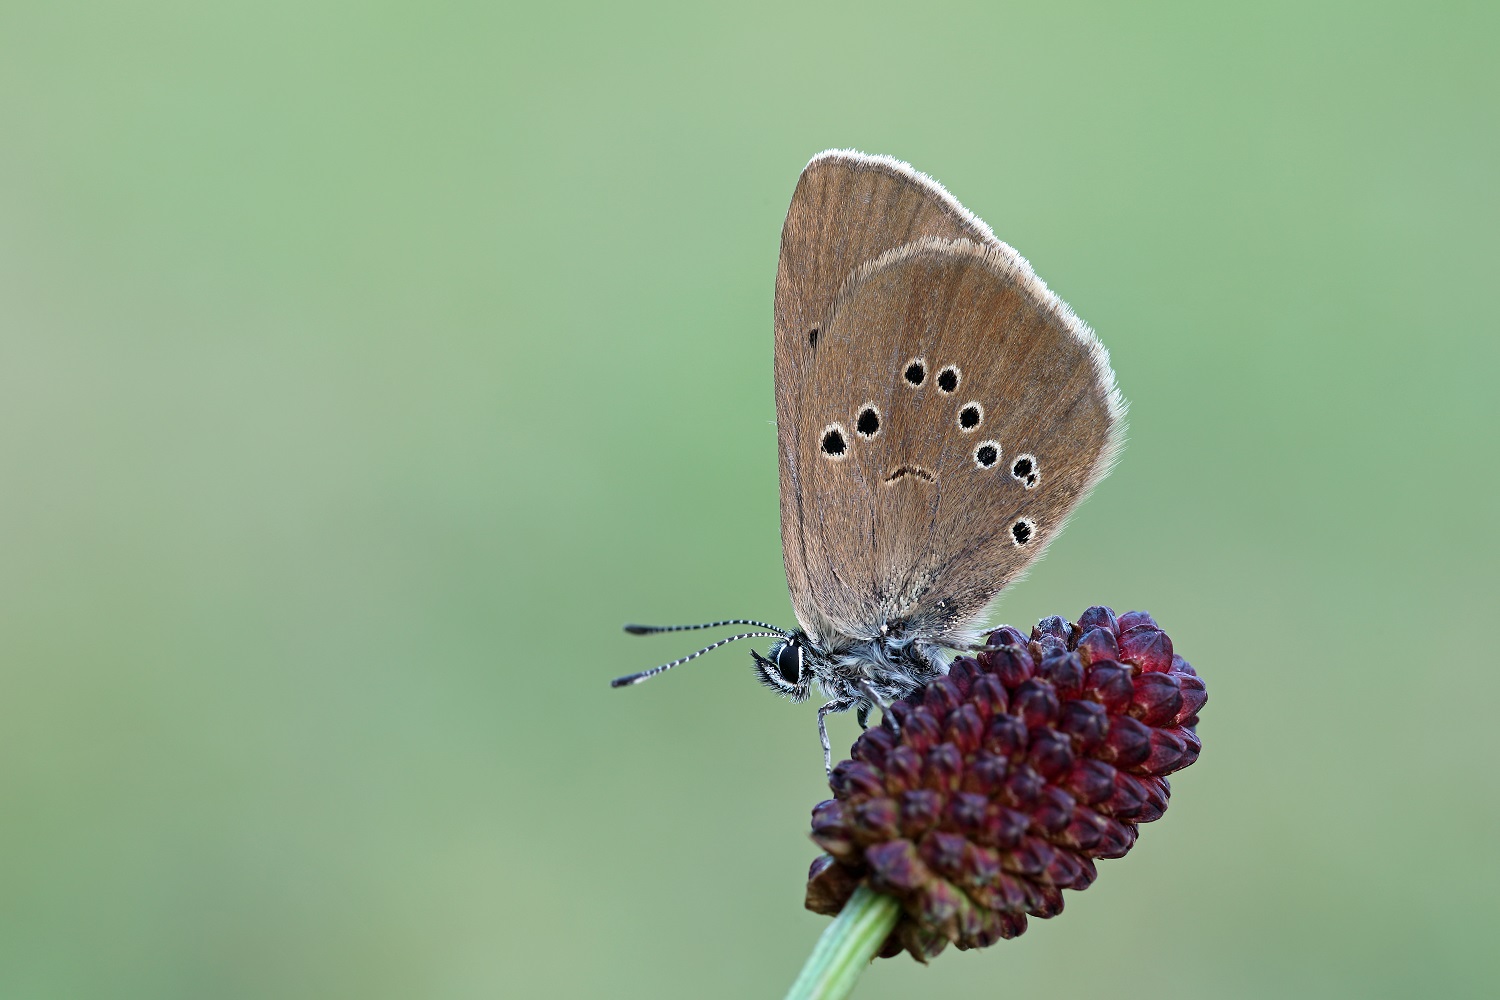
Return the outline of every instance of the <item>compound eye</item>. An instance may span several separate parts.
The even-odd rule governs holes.
[[[787,684],[795,686],[800,683],[802,670],[802,646],[798,643],[792,642],[784,645],[777,656],[776,664],[778,671]]]

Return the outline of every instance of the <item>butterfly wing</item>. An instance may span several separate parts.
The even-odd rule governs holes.
[[[827,322],[832,302],[852,272],[888,251],[922,237],[963,238],[982,245],[1002,246],[987,226],[970,213],[937,182],[893,158],[832,149],[813,158],[800,176],[783,229],[775,299],[775,380],[781,486],[781,518],[785,567],[794,608],[803,627],[816,636],[822,633],[814,591],[827,589],[810,578],[805,546],[802,460],[796,448],[795,430],[803,425],[802,412],[819,349],[819,325]],[[828,574],[826,559],[820,561],[819,573]]]
[[[993,597],[1039,556],[1075,507],[1108,470],[1123,432],[1123,406],[1102,344],[1008,246],[926,237],[896,248],[854,270],[832,302],[815,348],[801,369],[797,422],[784,428],[783,490],[790,479],[801,516],[793,543],[806,580],[805,600],[822,627],[855,639],[875,639],[882,625],[895,624],[909,633],[950,645],[968,641],[968,630]]]

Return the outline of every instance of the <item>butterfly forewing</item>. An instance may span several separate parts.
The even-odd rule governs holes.
[[[800,371],[800,418],[782,434],[797,436],[783,460],[783,490],[790,478],[802,516],[797,539],[809,602],[834,631],[862,639],[889,622],[913,623],[926,636],[957,643],[994,595],[1032,562],[1109,465],[1119,434],[1122,409],[1106,354],[1090,331],[1038,281],[1026,263],[1005,245],[925,238],[892,250],[854,271],[831,304],[815,354]],[[868,438],[857,432],[860,412],[866,407],[879,410],[879,430]],[[843,428],[844,451],[831,454],[825,428]]]
[[[834,299],[852,272],[888,251],[922,237],[962,238],[986,245],[999,245],[990,230],[933,180],[892,158],[835,150],[817,156],[803,169],[783,229],[775,299],[775,380],[781,478],[781,516],[785,564],[794,607],[802,625],[816,635],[822,631],[808,573],[803,520],[809,513],[804,508],[801,483],[803,471],[796,449],[795,429],[802,427],[807,382],[823,342],[823,331]],[[844,432],[852,437],[856,428],[845,425]],[[811,533],[815,545],[824,532]],[[830,565],[825,556],[818,560],[824,568]]]

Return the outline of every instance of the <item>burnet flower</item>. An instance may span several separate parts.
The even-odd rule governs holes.
[[[817,913],[837,914],[861,884],[898,901],[901,914],[878,953],[889,958],[903,950],[925,962],[951,943],[962,949],[983,947],[1024,932],[1029,916],[1047,918],[1062,912],[1064,889],[1083,890],[1096,878],[1095,859],[1123,857],[1136,841],[1139,825],[1162,817],[1169,801],[1168,775],[1196,761],[1201,745],[1194,728],[1206,699],[1204,683],[1149,614],[1091,607],[1073,624],[1058,616],[1042,620],[1027,637],[1009,626],[991,632],[986,650],[955,660],[948,674],[891,706],[890,720],[865,732],[829,778],[834,797],[812,810],[812,839],[827,852],[811,865],[806,905]]]

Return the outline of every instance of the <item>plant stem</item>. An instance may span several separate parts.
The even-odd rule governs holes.
[[[847,902],[835,920],[822,934],[798,977],[786,995],[786,1000],[841,1000],[849,995],[859,975],[871,961],[896,924],[899,916],[899,905],[896,900],[861,885]]]

